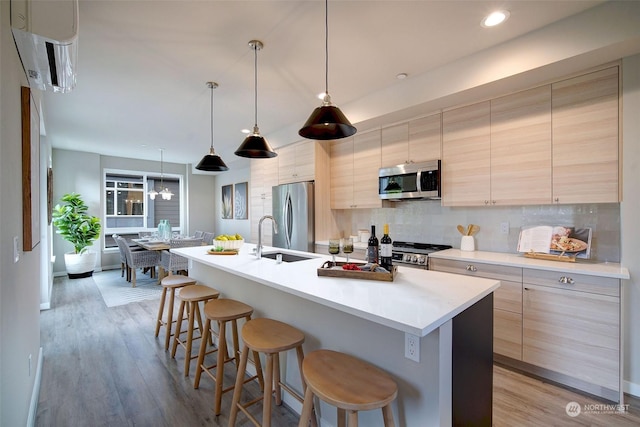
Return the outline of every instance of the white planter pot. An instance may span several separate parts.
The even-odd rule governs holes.
[[[72,279],[92,276],[93,271],[95,267],[97,256],[96,252],[87,251],[81,254],[69,253],[65,253],[65,265],[68,276]]]

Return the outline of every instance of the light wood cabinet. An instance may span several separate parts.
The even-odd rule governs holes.
[[[278,154],[278,183],[281,184],[314,180],[315,176],[315,141],[306,140],[282,148],[277,150]]]
[[[433,258],[429,258],[429,269],[433,270],[478,277],[488,278],[501,281],[501,286],[494,293],[494,352],[518,360],[522,360],[522,269],[517,267],[501,266]]]
[[[620,389],[620,317],[619,280],[615,279],[551,272],[544,272],[525,269],[523,299],[523,361],[579,380],[587,385],[574,385],[577,387],[613,400],[618,400]],[[555,276],[556,280],[550,281],[550,276]]]
[[[443,112],[442,121],[443,140],[442,147],[442,206],[461,206],[484,205],[491,199],[490,184],[491,161],[490,156],[490,102],[487,101]]]
[[[255,244],[258,240],[258,221],[264,215],[268,215],[272,214],[272,187],[278,184],[278,157],[265,159],[257,159],[251,160],[251,168],[250,191],[250,209],[249,213],[251,222],[251,241]],[[264,227],[263,232],[263,244],[267,245],[271,245],[272,241],[272,234],[271,227]]]
[[[619,93],[618,66],[552,84],[553,150],[553,200],[559,203],[606,203],[619,201]]]
[[[490,182],[491,204],[510,205],[549,204],[552,200],[552,185],[551,162],[552,145],[551,134],[551,86],[547,85],[491,100],[491,143],[490,153],[491,177]]]
[[[432,160],[441,159],[441,114],[436,114],[422,118],[413,120],[392,126],[386,127],[381,130],[381,151],[382,167],[392,166],[410,163],[417,163]]]
[[[616,66],[573,78],[445,112],[442,118],[442,173],[443,185],[442,204],[446,206],[519,205],[561,203],[611,203],[620,201],[619,170],[619,92],[618,67]]]
[[[355,135],[355,137],[332,141],[330,147],[331,183],[330,188],[332,209],[376,208],[382,206],[378,193],[378,171],[381,166],[381,141],[380,130]]]

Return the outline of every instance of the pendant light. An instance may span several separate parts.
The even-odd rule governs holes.
[[[257,51],[263,48],[263,43],[258,40],[252,40],[248,43],[250,48],[254,50],[255,76],[254,80],[255,88],[255,108],[254,112],[255,122],[253,130],[253,133],[246,137],[240,146],[235,152],[236,155],[249,158],[269,158],[276,157],[277,153],[272,149],[270,145],[264,137],[260,135],[259,129],[257,123]]]
[[[328,0],[325,0],[325,93],[321,106],[314,109],[302,128],[298,132],[300,136],[310,139],[319,140],[326,140],[339,139],[351,136],[355,134],[357,130],[348,120],[338,107],[333,105],[328,90]]]
[[[196,167],[196,169],[206,171],[226,171],[229,169],[220,156],[216,154],[213,145],[214,135],[213,131],[214,101],[213,91],[219,86],[216,82],[207,82],[207,87],[210,87],[211,97],[210,105],[211,105],[210,123],[211,145],[209,154],[205,155]]]
[[[163,200],[171,200],[171,197],[174,195],[168,188],[164,187],[163,180],[163,149],[160,149],[161,155],[161,190],[158,194],[161,196]]]

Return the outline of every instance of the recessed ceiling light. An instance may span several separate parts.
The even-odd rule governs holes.
[[[248,129],[243,129],[242,128],[241,133],[246,134],[248,134],[252,132]]]
[[[481,26],[487,28],[493,27],[502,23],[508,19],[510,15],[510,12],[506,10],[499,10],[492,13],[485,17],[481,22]]]
[[[408,76],[408,74],[406,73],[400,73],[396,75],[396,78],[399,80],[403,80],[407,78]]]

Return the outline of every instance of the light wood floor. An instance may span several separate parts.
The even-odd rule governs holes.
[[[58,278],[54,281],[52,309],[41,312],[41,344],[45,352],[36,426],[190,426],[227,426],[231,393],[224,394],[222,415],[216,418],[213,414],[213,382],[203,375],[199,390],[193,389],[192,383],[196,361],[191,364],[191,378],[183,377],[183,352],[179,349],[175,361],[164,349],[164,341],[154,338],[155,319],[159,301],[148,301],[110,308],[106,307],[92,278],[73,280]],[[574,418],[568,416],[565,410],[567,403],[574,401],[581,405],[607,403],[523,375],[496,365],[494,369],[494,426],[640,426],[640,400],[632,398],[628,414],[582,413]],[[297,415],[283,407],[274,409],[274,427],[297,426]],[[251,425],[241,413],[237,425]],[[248,391],[251,396],[258,392],[258,385],[251,385]],[[258,404],[254,412],[261,410]]]

